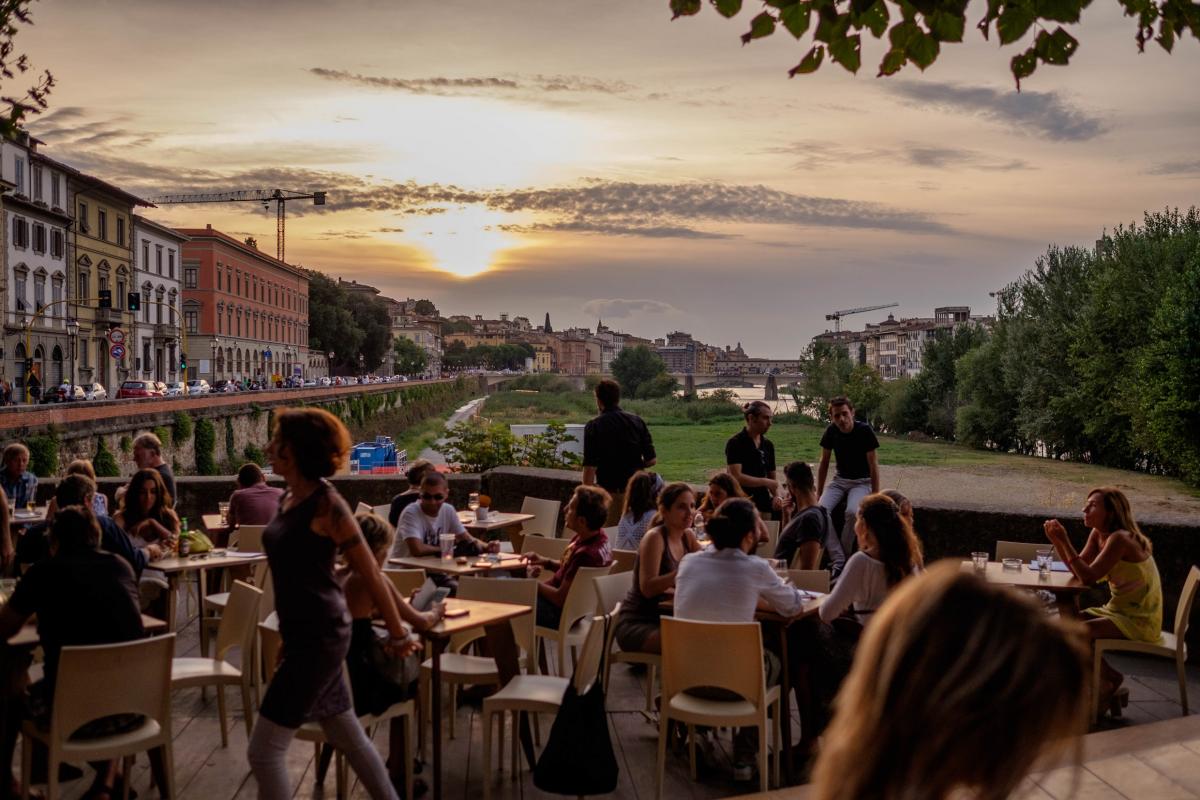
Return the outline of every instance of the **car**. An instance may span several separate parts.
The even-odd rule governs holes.
[[[94,401],[103,401],[108,399],[107,391],[104,386],[96,382],[82,384],[85,396],[85,400]]]
[[[153,384],[156,390],[159,394],[159,396],[167,396],[167,383],[160,381],[152,381]]]
[[[320,385],[323,387],[328,387],[332,385],[332,380],[328,377],[320,377]]]
[[[313,379],[308,379],[303,381],[303,388],[309,388],[318,386],[317,380]]]
[[[231,393],[239,391],[237,382],[230,380],[223,379],[215,382],[212,387],[212,392],[219,393]]]
[[[207,394],[211,391],[211,387],[208,381],[204,379],[194,379],[187,382],[187,394]]]
[[[122,399],[139,398],[163,396],[155,382],[143,380],[127,380],[122,383],[117,392],[117,400]]]
[[[44,393],[42,403],[55,403],[81,401],[86,400],[86,395],[83,387],[78,385],[72,385],[68,383],[64,383],[59,386],[49,389]]]
[[[181,381],[174,381],[166,384],[166,396],[175,397],[182,396],[187,394],[187,389],[185,384]]]

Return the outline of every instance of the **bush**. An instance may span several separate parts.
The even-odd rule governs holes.
[[[246,445],[243,451],[245,461],[254,463],[263,466],[266,464],[266,456],[263,449],[252,443]]]
[[[190,415],[182,411],[177,411],[174,415],[174,422],[172,432],[172,442],[177,447],[183,446],[193,434],[194,430],[193,422]]]
[[[201,419],[196,424],[194,428],[194,445],[197,475],[214,475],[218,473],[215,457],[215,428],[209,420]]]
[[[174,438],[170,428],[163,426],[160,426],[153,428],[152,432],[156,435],[165,447],[169,443],[174,443]]]
[[[39,477],[52,477],[58,473],[61,442],[57,433],[51,430],[48,434],[29,437],[25,442],[30,452],[29,470]]]
[[[231,416],[224,419],[226,459],[232,464],[237,457],[235,439],[235,435]]]
[[[251,403],[251,420],[256,423],[261,419],[263,410],[257,403]]]
[[[580,465],[581,460],[577,454],[567,451],[560,452],[560,447],[567,442],[578,441],[574,436],[567,434],[565,425],[558,421],[553,421],[548,424],[546,433],[525,436],[516,440],[514,450],[514,462],[524,466],[557,469],[577,469]]]
[[[454,425],[447,433],[447,441],[434,446],[434,450],[443,454],[450,463],[457,464],[464,472],[475,473],[483,472],[494,467],[515,464],[514,438],[507,426],[498,423],[464,422]]]
[[[523,375],[508,383],[505,391],[519,390],[561,394],[576,391],[573,382],[566,378],[556,375],[541,373]]]
[[[96,473],[97,477],[116,477],[120,476],[120,469],[116,459],[112,452],[108,450],[105,439],[102,436],[98,436],[96,453],[93,459],[93,467]],[[123,440],[129,438],[123,436]]]
[[[129,455],[131,453],[133,448],[132,443],[132,438],[127,435],[122,435],[119,441],[119,447],[122,453]]]

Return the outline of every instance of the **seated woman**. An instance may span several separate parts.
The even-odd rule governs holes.
[[[555,571],[549,580],[539,583],[536,616],[536,625],[549,628],[558,628],[563,606],[579,567],[602,567],[611,563],[612,557],[607,537],[603,530],[612,498],[602,487],[581,484],[576,489],[564,512],[565,527],[575,532],[560,561],[545,558],[535,553],[526,553],[523,557],[529,562],[528,576],[536,578],[543,569]]]
[[[129,536],[135,547],[140,548],[150,544],[158,544],[169,552],[172,541],[180,534],[180,520],[174,511],[172,498],[167,492],[162,476],[156,469],[146,467],[133,475],[113,519]],[[140,576],[139,585],[144,610],[164,600],[168,584],[164,573],[155,569],[145,569]],[[166,609],[155,609],[161,613]]]
[[[643,471],[638,471],[631,476],[625,490],[625,505],[618,526],[616,549],[625,550],[638,550],[641,541],[655,514],[657,489],[660,481],[659,476]]]
[[[901,516],[908,520],[910,525],[914,525],[914,515],[913,506],[910,500],[903,494],[894,488],[880,492],[892,500],[896,504],[899,509]]]
[[[398,494],[392,499],[388,517],[388,521],[394,528],[398,526],[400,516],[405,507],[417,501],[419,497],[421,483],[427,471],[436,471],[434,466],[429,460],[419,459],[410,464],[405,474],[409,487],[403,492]]]
[[[801,461],[793,461],[784,467],[786,485],[793,507],[791,519],[780,534],[774,557],[783,560],[793,569],[812,570],[824,567],[830,570],[831,578],[836,579],[840,575],[846,560],[837,532],[828,511],[818,503],[814,477],[810,465]]]
[[[93,466],[90,461],[83,459],[76,459],[68,464],[65,475],[82,475],[88,478],[95,484],[96,476]],[[97,490],[93,496],[91,503],[91,507],[96,518],[108,516],[108,505],[107,498],[104,494]],[[51,498],[48,504],[46,518],[47,525],[52,524],[58,505],[56,498]]]
[[[933,800],[1010,797],[1038,760],[1074,746],[1086,728],[1086,685],[1089,678],[1083,637],[1077,627],[1045,614],[1027,596],[984,581],[946,561],[898,587],[880,609],[864,635],[815,764],[811,796],[817,800],[918,797]],[[980,735],[980,713],[988,716],[987,735]]]
[[[1128,499],[1119,489],[1102,486],[1090,492],[1083,510],[1083,523],[1090,531],[1083,550],[1076,552],[1063,525],[1057,519],[1044,522],[1044,531],[1061,559],[1080,581],[1089,585],[1103,581],[1109,584],[1111,598],[1105,606],[1086,609],[1084,613],[1091,618],[1085,623],[1090,639],[1119,638],[1158,643],[1161,637],[1163,598],[1160,577],[1152,552],[1152,543],[1136,524]],[[1127,703],[1127,694],[1118,695],[1124,676],[1103,659],[1100,692],[1101,710],[1110,708],[1114,702]]]
[[[707,522],[721,505],[728,499],[750,499],[739,483],[727,472],[718,472],[709,479],[704,497],[695,517],[694,525],[698,530],[703,529]],[[765,525],[760,516],[756,524],[757,542],[769,542],[769,536]]]
[[[649,530],[640,542],[633,570],[633,584],[624,602],[613,633],[623,651],[661,653],[659,604],[674,587],[679,562],[686,555],[701,549],[689,525],[695,513],[695,496],[689,484],[678,482],[666,485],[659,497],[658,513],[663,523]]]

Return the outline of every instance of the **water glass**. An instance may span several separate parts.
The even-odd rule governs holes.
[[[1039,576],[1048,578],[1051,573],[1053,550],[1049,548],[1036,550],[1036,559]]]
[[[456,537],[454,534],[441,534],[439,540],[442,559],[449,559],[453,558],[453,554]]]
[[[478,492],[471,492],[468,497],[467,507],[471,512],[475,512],[480,507],[480,496]]]
[[[349,463],[350,475],[359,475],[359,460],[351,460]]]
[[[1023,566],[1024,561],[1020,558],[1004,558],[1002,562],[1004,570],[1020,570]]]
[[[973,565],[974,571],[978,573],[985,573],[989,559],[989,554],[986,552],[972,552],[971,556]]]
[[[788,565],[786,560],[782,559],[766,559],[772,568],[782,581],[785,583],[789,580],[788,571]]]
[[[218,502],[218,509],[222,526],[228,525],[228,515],[230,506],[230,502]]]

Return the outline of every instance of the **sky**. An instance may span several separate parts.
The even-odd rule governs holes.
[[[41,0],[16,44],[57,79],[48,111],[28,124],[50,155],[142,195],[277,188],[329,192],[327,205],[288,204],[288,261],[379,287],[386,296],[433,299],[443,314],[525,315],[538,324],[549,311],[554,328],[597,324],[651,338],[681,329],[712,345],[742,344],[752,356],[797,357],[833,310],[889,303],[899,307],[846,318],[846,327],[896,316],[930,316],[937,305],[969,305],[978,314],[995,309],[989,293],[1020,277],[1050,245],[1092,245],[1104,229],[1140,221],[1144,212],[1193,205],[1200,194],[1200,43],[1186,38],[1168,55],[1154,44],[1137,53],[1134,25],[1114,0],[1097,0],[1071,30],[1081,43],[1069,67],[1042,66],[1016,90],[1007,65],[1019,48],[984,41],[970,24],[963,44],[945,45],[931,69],[875,78],[882,45],[864,36],[864,67],[855,76],[828,62],[814,75],[786,77],[807,49],[784,31],[742,47],[739,37],[759,7],[751,1],[730,21],[706,6],[698,16],[671,21],[667,0],[376,1]],[[167,225],[218,228],[274,253],[274,213],[246,203],[157,207],[144,213]]]

